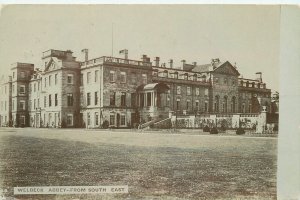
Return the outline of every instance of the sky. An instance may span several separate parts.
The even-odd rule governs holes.
[[[20,62],[26,62],[33,63],[37,67],[41,68],[42,64],[41,60],[42,52],[51,49],[65,50],[69,49],[73,51],[78,60],[83,60],[84,56],[80,51],[85,48],[89,49],[89,59],[104,56],[124,57],[117,52],[122,49],[129,49],[129,59],[140,59],[143,54],[148,55],[152,60],[157,56],[161,58],[161,62],[168,63],[169,58],[174,60],[174,65],[179,67],[183,58],[188,63],[196,62],[200,64],[210,63],[212,58],[218,58],[222,61],[228,61],[235,65],[244,78],[255,78],[255,72],[263,72],[263,81],[267,82],[267,87],[277,91],[279,87],[279,58],[280,6],[262,5],[10,5],[2,7],[0,15],[0,74],[8,74],[11,63]]]

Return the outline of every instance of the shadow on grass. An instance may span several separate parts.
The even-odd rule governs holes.
[[[144,147],[104,144],[92,144],[80,142],[15,136],[2,136],[0,140],[0,158],[1,166],[0,177],[3,181],[3,187],[9,188],[7,196],[13,196],[13,187],[38,186],[85,186],[108,185],[129,185],[129,194],[109,195],[26,195],[15,196],[19,199],[70,199],[74,198],[87,199],[125,199],[158,198],[173,199],[177,198],[192,199],[244,198],[276,199],[276,153],[271,154],[266,149],[274,148],[275,153],[277,147],[269,140],[270,144],[253,143],[248,146],[243,146],[237,149],[233,143],[231,148],[204,148],[192,149],[157,147]]]

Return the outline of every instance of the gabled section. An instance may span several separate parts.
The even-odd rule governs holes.
[[[61,68],[61,61],[58,59],[54,57],[52,57],[46,65],[45,70],[45,72],[50,71]]]
[[[218,66],[213,70],[214,73],[223,74],[230,75],[239,76],[240,74],[236,68],[228,61],[225,62]]]

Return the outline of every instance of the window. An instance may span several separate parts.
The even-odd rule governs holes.
[[[19,104],[20,106],[20,110],[25,110],[25,101],[23,100],[21,100]],[[6,102],[5,101],[5,103],[6,103]]]
[[[52,76],[50,74],[49,76],[49,86],[51,86],[51,80]]]
[[[176,104],[176,109],[179,110],[180,108],[180,99],[177,99]]]
[[[190,106],[190,100],[187,100],[186,105],[186,110],[189,110]]]
[[[38,80],[38,92],[40,89],[40,82]]]
[[[67,105],[69,106],[73,106],[73,94],[72,93],[68,93],[67,96]]]
[[[95,112],[95,125],[98,126],[99,124],[99,113],[97,112]]]
[[[206,112],[208,112],[208,103],[209,102],[205,101],[205,105],[204,110]]]
[[[227,78],[224,78],[224,84],[227,85]]]
[[[67,114],[67,125],[69,126],[73,126],[73,114]]]
[[[80,105],[83,106],[84,104],[84,97],[83,93],[80,93]]]
[[[115,92],[111,92],[110,95],[110,104],[111,106],[115,106]]]
[[[87,72],[87,84],[89,84],[91,80],[91,72]]]
[[[181,86],[177,86],[177,94],[181,94]]]
[[[21,71],[23,72],[20,72],[20,74],[21,78],[25,78],[25,72]]]
[[[217,83],[219,82],[219,79],[217,78],[214,79],[216,84]]]
[[[98,82],[99,78],[99,70],[95,70],[95,82]]]
[[[186,72],[184,75],[184,80],[188,80],[188,74]]]
[[[87,125],[90,125],[91,124],[90,113],[87,113]]]
[[[25,94],[25,85],[21,85],[20,88],[20,94]]]
[[[245,113],[246,112],[245,107],[245,103],[243,103],[242,106],[242,113]]]
[[[200,89],[198,88],[196,88],[196,95],[199,96],[200,94]]]
[[[232,85],[235,86],[235,80],[232,80]]]
[[[121,124],[119,125],[124,126],[126,125],[126,120],[125,115],[121,115]]]
[[[14,95],[15,89],[15,85],[12,85],[12,92]]]
[[[51,107],[52,103],[52,99],[50,94],[49,96],[49,107]]]
[[[228,101],[228,97],[226,96],[224,97],[223,108],[223,112],[227,113]]]
[[[80,84],[82,87],[83,83],[83,74],[81,74],[80,77]]]
[[[191,87],[187,87],[187,95],[191,95]]]
[[[15,105],[15,102],[16,101],[12,100],[12,110],[16,110],[14,109]],[[3,106],[3,102],[1,102],[1,110]]]
[[[67,83],[69,84],[73,84],[73,74],[68,74],[67,77]]]
[[[13,78],[15,78],[15,72],[13,72]]]
[[[58,106],[58,94],[55,94],[55,106]]]
[[[111,82],[115,82],[115,72],[114,71],[110,71],[110,77],[109,75],[110,81]]]
[[[126,83],[126,72],[121,72],[121,83]]]
[[[55,74],[55,78],[54,82],[55,80],[55,85],[57,85],[57,78],[58,74]]]
[[[95,94],[94,97],[94,102],[96,106],[98,103],[98,92],[93,93]]]
[[[133,84],[137,83],[136,82],[136,78],[137,76],[135,72],[132,72],[132,73],[130,77]]]
[[[168,71],[166,69],[163,73],[163,77],[166,77],[167,79],[168,75]]]
[[[178,79],[178,72],[175,72],[174,74],[174,78],[177,79]]]
[[[213,111],[218,112],[219,112],[219,96],[215,96],[215,101],[214,105],[215,103],[214,108],[215,110]]]
[[[111,114],[110,117],[110,125],[115,125],[115,115]]]
[[[127,93],[123,92],[121,94],[121,106],[126,106],[126,94]]]
[[[40,108],[40,99],[38,97],[37,102],[37,107]]]
[[[34,99],[34,104],[33,108],[36,109],[36,99]]]
[[[147,84],[147,74],[142,74],[142,84]]]
[[[47,78],[45,76],[44,81],[44,86],[46,89],[47,85]]]
[[[36,83],[34,83],[34,92],[36,92]]]
[[[44,106],[45,108],[47,104],[46,103],[46,98],[48,97],[44,96]]]
[[[87,93],[87,105],[88,107],[91,103],[91,94],[89,93]]]
[[[199,101],[197,99],[195,103],[196,109],[197,112],[199,109]]]

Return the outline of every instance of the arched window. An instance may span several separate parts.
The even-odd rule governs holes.
[[[184,75],[184,79],[187,80],[188,80],[188,74],[186,72]]]
[[[168,71],[166,69],[163,73],[163,77],[168,77]]]
[[[234,95],[231,100],[231,112],[234,113],[236,112],[236,98]]]
[[[174,74],[174,78],[177,79],[178,79],[178,72],[175,72]]]
[[[219,112],[219,96],[217,96],[219,95],[215,96],[214,111],[216,112]]]

